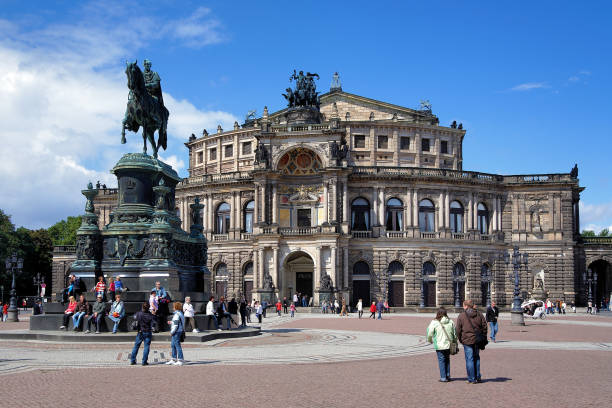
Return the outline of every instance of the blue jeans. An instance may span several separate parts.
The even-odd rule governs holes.
[[[229,313],[225,313],[224,316],[226,318],[227,324],[227,330],[231,330],[231,315]]]
[[[219,329],[219,325],[216,317],[213,313],[213,315],[209,315],[214,324],[216,330]]]
[[[112,332],[115,333],[117,332],[118,326],[120,322],[123,317],[115,317],[111,315],[111,316],[108,317],[114,322],[114,324]]]
[[[87,323],[87,330],[91,330],[91,326],[92,322],[95,323],[96,331],[99,332],[100,330],[100,325],[102,320],[104,316],[103,314],[98,314],[97,316],[91,315],[88,320]]]
[[[495,337],[497,332],[498,332],[498,322],[489,322],[490,333],[490,337],[492,341],[495,341]]]
[[[143,353],[142,364],[147,363],[148,359],[150,345],[152,337],[152,332],[138,332],[135,341],[132,351],[131,356],[131,362],[135,364],[138,351],[142,342],[144,341],[144,348]]]
[[[463,346],[466,363],[466,369],[469,382],[474,382],[481,379],[480,366],[479,348],[475,345],[468,345],[464,344]]]
[[[181,332],[178,331],[174,333],[171,338],[171,347],[172,359],[176,359],[183,360],[183,353],[180,341],[180,338]]]
[[[75,330],[79,327],[81,319],[85,314],[85,312],[76,312],[72,317],[73,321],[73,325],[75,329]]]
[[[378,315],[377,319],[382,320],[382,310],[378,310]]]
[[[436,350],[438,360],[440,375],[440,380],[445,381],[450,380],[450,350]]]

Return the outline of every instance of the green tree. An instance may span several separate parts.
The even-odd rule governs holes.
[[[76,230],[80,227],[81,223],[81,217],[77,216],[68,216],[67,219],[59,221],[48,229],[48,232],[54,246],[55,245],[76,245]]]
[[[610,232],[608,228],[604,228],[599,232],[598,236],[602,237],[606,237],[611,236]]]
[[[582,236],[587,237],[592,237],[596,236],[595,232],[592,230],[583,230],[581,234]]]

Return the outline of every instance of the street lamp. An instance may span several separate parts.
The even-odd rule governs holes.
[[[504,252],[504,260],[507,266],[512,260],[514,273],[514,294],[513,303],[511,311],[511,324],[525,326],[523,312],[521,307],[520,288],[520,279],[519,270],[522,264],[527,268],[528,262],[528,254],[526,253],[521,254],[517,246],[514,246],[512,257],[508,252]]]
[[[583,272],[583,281],[587,286],[588,293],[587,298],[588,302],[589,302],[591,307],[593,307],[594,303],[593,301],[596,296],[593,292],[595,291],[594,285],[597,281],[597,272],[596,272],[589,268],[587,272]]]
[[[45,283],[44,278],[43,276],[42,278],[40,272],[36,272],[38,273],[33,277],[33,285],[37,287],[36,298],[37,299],[39,299],[41,296],[41,285]]]
[[[12,287],[10,293],[10,301],[7,320],[13,322],[18,322],[17,296],[15,274],[21,272],[23,268],[23,259],[17,257],[17,253],[13,252],[12,257],[7,257],[5,263],[7,273],[10,270],[12,274]]]

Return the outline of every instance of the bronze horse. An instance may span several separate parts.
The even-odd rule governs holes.
[[[150,95],[146,88],[143,74],[136,62],[126,63],[127,84],[130,91],[126,108],[125,116],[122,123],[122,136],[121,143],[126,144],[125,132],[125,128],[136,133],[142,125],[143,131],[143,153],[147,154],[147,140],[151,143],[153,150],[153,157],[157,159],[159,146],[165,150],[167,146],[167,122],[169,114],[168,110],[154,97]],[[155,141],[154,134],[157,129],[158,133],[158,140],[156,145]]]

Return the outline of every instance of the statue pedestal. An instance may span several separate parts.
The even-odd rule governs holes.
[[[305,106],[303,107],[296,107],[288,108],[285,115],[287,119],[287,123],[289,126],[294,125],[312,124],[316,124],[321,123],[321,116],[319,110],[315,107],[309,107]]]
[[[521,311],[519,312],[511,311],[511,325],[521,326],[525,326],[524,317],[523,312]]]

